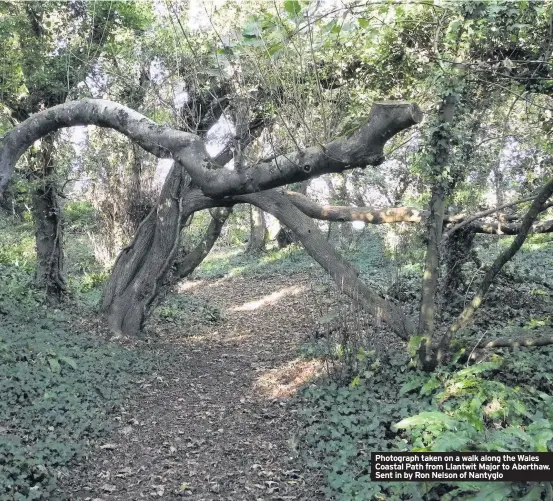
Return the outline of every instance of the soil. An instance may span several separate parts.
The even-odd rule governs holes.
[[[221,320],[190,328],[174,325],[157,329],[157,339],[143,344],[143,348],[156,351],[156,359],[167,361],[147,380],[137,382],[138,392],[115,417],[115,431],[102,443],[94,444],[82,465],[59,481],[71,500],[104,501],[153,499],[230,500],[321,500],[321,478],[314,478],[302,463],[298,438],[297,404],[293,398],[299,388],[323,370],[318,363],[298,356],[298,349],[312,331],[319,309],[311,278],[306,272],[255,279],[239,278],[183,281],[179,292],[207,301],[221,311]]]

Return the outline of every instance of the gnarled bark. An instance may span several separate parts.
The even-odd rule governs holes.
[[[32,207],[35,225],[37,266],[36,271],[36,284],[47,293],[47,298],[59,301],[67,289],[64,274],[63,231],[63,226],[61,210],[58,199],[56,182],[52,175],[54,170],[53,157],[54,144],[52,137],[47,137],[42,141],[36,159],[36,168],[35,172],[38,184],[33,193],[32,200]]]
[[[384,159],[383,150],[385,143],[397,133],[419,122],[422,118],[422,113],[416,105],[405,103],[376,103],[371,110],[367,123],[351,136],[333,141],[325,147],[311,147],[299,152],[289,153],[240,171],[234,171],[217,169],[207,153],[203,141],[197,136],[157,124],[139,113],[116,103],[103,100],[86,99],[56,106],[34,115],[0,137],[0,193],[7,183],[20,156],[34,141],[61,128],[79,125],[95,125],[112,128],[124,134],[143,148],[158,157],[172,157],[182,165],[193,181],[207,196],[220,197],[261,191],[291,183],[305,180],[324,173],[339,172],[349,168],[381,164]]]
[[[158,205],[142,222],[132,243],[122,251],[116,262],[111,276],[105,288],[101,308],[106,317],[110,330],[117,335],[138,335],[149,313],[150,308],[167,276],[176,256],[180,241],[180,234],[184,221],[195,211],[214,206],[213,200],[204,197],[199,190],[191,188],[191,181],[181,165],[175,163],[168,176],[161,193]]]

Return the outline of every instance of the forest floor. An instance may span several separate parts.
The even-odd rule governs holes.
[[[298,404],[293,398],[298,388],[323,371],[318,362],[299,357],[299,348],[313,328],[317,305],[310,272],[295,272],[256,279],[240,277],[185,281],[178,292],[218,310],[222,317],[213,323],[195,326],[192,336],[184,321],[154,327],[154,340],[144,344],[143,349],[154,351],[157,359],[168,361],[147,381],[138,381],[139,392],[116,418],[117,427],[111,436],[91,450],[83,464],[62,481],[62,488],[75,500],[191,499],[196,500],[308,500],[323,499],[317,478],[310,477],[302,463],[296,437]]]

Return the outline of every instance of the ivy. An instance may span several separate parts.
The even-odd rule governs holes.
[[[108,432],[110,427],[107,416],[121,405],[132,389],[132,379],[151,371],[151,362],[143,355],[115,346],[103,345],[89,337],[85,337],[58,327],[60,322],[45,313],[30,323],[23,323],[9,316],[0,329],[0,420],[0,500],[51,500],[57,485],[56,479],[60,472],[66,471],[83,453],[93,440],[97,440]]]
[[[530,385],[509,385],[515,380],[531,384],[542,379],[551,363],[551,352],[535,358],[522,352],[470,366],[450,365],[431,375],[413,370],[399,372],[391,360],[367,361],[373,368],[370,377],[356,376],[353,384],[342,387],[330,381],[323,381],[304,390],[302,394],[302,439],[306,445],[306,458],[310,467],[323,473],[326,478],[325,494],[335,500],[372,499],[378,500],[437,499],[492,500],[539,499],[546,486],[521,483],[498,484],[466,483],[391,483],[370,481],[370,453],[381,451],[553,451],[553,396]]]

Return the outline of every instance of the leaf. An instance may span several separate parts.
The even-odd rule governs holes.
[[[295,18],[301,11],[302,10],[299,1],[295,0],[286,0],[284,3],[284,8],[288,14],[291,18]]]
[[[364,29],[369,27],[369,23],[366,19],[362,18],[358,18],[357,20],[360,27]]]
[[[421,336],[412,336],[409,340],[408,346],[408,350],[411,356],[414,357],[419,349],[421,344],[425,337]]]
[[[48,360],[48,362],[50,366],[50,368],[53,373],[59,373],[60,371],[60,366],[59,362],[57,358],[53,358],[49,357]]]
[[[501,361],[492,361],[490,362],[485,362],[479,363],[465,369],[458,371],[455,375],[455,379],[463,377],[467,377],[473,375],[485,372],[485,371],[497,369],[501,366]]]
[[[113,450],[117,448],[117,444],[112,443],[109,443],[99,446],[99,448],[109,450]]]
[[[497,484],[489,484],[483,488],[470,499],[473,501],[502,501],[508,498],[512,491],[511,485],[504,483]]]
[[[412,391],[421,387],[423,382],[421,378],[414,378],[404,384],[399,391],[399,396],[401,396]]]
[[[444,413],[437,411],[433,411],[429,412],[423,412],[414,416],[406,418],[397,423],[392,425],[392,430],[402,429],[406,429],[419,426],[433,425],[442,425],[448,428],[451,428],[457,424],[457,420]]]
[[[75,360],[70,357],[66,356],[59,356],[58,359],[59,361],[63,362],[69,366],[74,370],[77,370],[77,364]]]
[[[242,30],[242,33],[245,38],[251,37],[255,38],[260,36],[262,31],[260,26],[256,20],[251,20],[247,23],[246,23]]]
[[[441,382],[434,376],[433,376],[425,383],[421,389],[420,394],[421,396],[428,395],[434,390],[440,387],[441,386]]]
[[[537,452],[548,452],[548,448],[547,445],[549,441],[553,439],[553,432],[551,428],[551,423],[545,419],[541,419],[537,421],[528,426],[527,431],[533,444],[534,448]]]
[[[433,444],[431,450],[435,452],[440,452],[459,451],[464,449],[472,442],[471,438],[466,433],[452,432],[446,432],[441,435]]]
[[[527,493],[524,497],[519,500],[522,501],[540,501],[542,498],[542,494],[544,491],[544,486],[542,485],[537,485]]]

